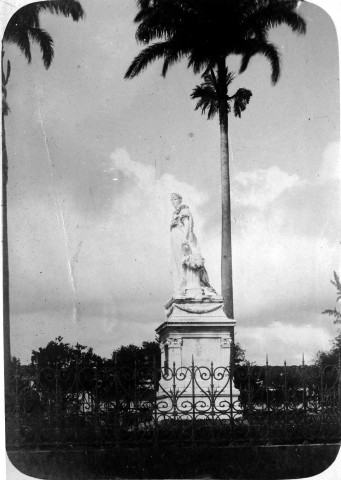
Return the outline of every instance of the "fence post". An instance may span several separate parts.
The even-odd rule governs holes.
[[[99,405],[98,384],[98,363],[97,360],[94,368],[95,370],[95,399],[95,440],[97,445],[100,445],[101,443],[100,421],[99,414]]]
[[[20,446],[20,413],[19,392],[19,366],[17,361],[16,360],[15,369],[15,406],[14,410],[15,430],[15,444],[18,449]]]
[[[196,440],[196,419],[195,410],[196,406],[195,399],[195,371],[194,358],[192,354],[191,378],[192,394],[192,443],[194,444]]]
[[[79,360],[77,355],[76,360],[75,373],[76,393],[76,430],[75,435],[76,439],[76,443],[79,443],[80,436],[79,433],[79,418],[80,414],[79,401]]]
[[[118,371],[117,366],[117,354],[115,351],[114,356],[114,380],[115,398],[114,419],[114,430],[115,446],[118,447],[119,443],[119,431],[120,425],[119,410],[120,406],[119,391]]]
[[[38,362],[37,361],[34,365],[34,370],[35,386],[36,390],[39,400],[39,420],[35,420],[38,424],[35,425],[34,434],[34,442],[39,445],[40,440],[40,436],[41,428],[43,423],[41,417],[42,419],[42,417],[41,413],[46,404],[46,402],[44,395],[43,385],[41,384],[39,370],[38,366]],[[51,413],[50,404],[50,400],[48,400],[47,403],[48,403],[49,413]]]
[[[252,434],[253,436],[252,429],[253,424],[252,419],[252,404],[251,383],[251,367],[249,363],[247,366],[247,400],[246,407],[247,405],[248,426],[249,442],[252,443]]]
[[[55,442],[58,447],[60,443],[60,413],[59,415],[60,409],[60,392],[59,394],[60,388],[59,382],[60,378],[60,372],[58,367],[58,363],[56,364],[55,375],[55,387],[56,393],[55,414],[55,420],[56,424],[55,429]]]
[[[267,433],[268,439],[267,437],[268,442],[266,443],[270,444],[271,442],[271,414],[269,396],[269,377],[268,358],[268,354],[266,354],[265,378],[266,398],[267,419]]]
[[[302,356],[302,361],[303,381],[303,416],[304,414],[303,423],[303,431],[304,441],[307,441],[306,435],[307,429],[307,407],[306,388],[306,367],[304,357],[304,353]]]
[[[233,385],[235,361],[235,350],[234,337],[233,337],[230,345],[230,366],[229,371],[230,377],[229,381],[230,399],[229,405],[230,403],[230,426],[231,438],[232,442],[235,440],[234,435],[234,431],[233,398]]]
[[[134,408],[133,412],[134,424],[135,440],[139,439],[138,438],[139,423],[140,417],[139,408],[138,395],[137,378],[138,374],[137,363],[135,359],[134,364],[134,385],[133,400]]]
[[[287,363],[288,362],[284,361],[284,401],[285,421],[285,440],[289,439],[288,438],[288,395],[287,376]]]
[[[325,422],[324,423],[325,409],[325,404],[324,387],[324,383],[323,385],[324,379],[324,368],[320,366],[320,390],[321,418],[321,429],[322,439],[325,440],[324,428]]]
[[[173,362],[172,375],[173,384],[172,387],[173,391],[171,392],[170,390],[171,395],[173,412],[172,411],[173,419],[176,419],[177,415],[177,403],[176,384],[176,367],[175,362]]]
[[[156,361],[155,356],[154,354],[153,363],[153,374],[154,394],[153,412],[154,414],[154,427],[153,431],[154,435],[154,443],[156,444],[158,441],[158,417],[157,412],[158,404],[157,400],[158,382],[158,374],[156,366]]]
[[[341,440],[341,354],[339,353],[338,363],[337,370],[337,386],[338,406],[338,410],[339,428],[339,436]]]
[[[215,400],[216,402],[214,383],[214,370],[213,363],[211,360],[210,377],[211,381],[210,388],[211,389],[210,396],[211,418],[213,422],[214,419],[215,417]]]

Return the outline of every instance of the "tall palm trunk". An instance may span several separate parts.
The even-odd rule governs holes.
[[[2,226],[3,230],[2,235],[3,271],[3,325],[4,359],[5,389],[5,393],[8,393],[11,356],[10,347],[10,323],[9,300],[9,274],[8,251],[8,236],[7,213],[7,191],[8,169],[8,162],[6,142],[5,119],[4,108],[2,111]],[[2,73],[2,85],[5,89],[4,81],[5,77],[3,66],[3,54],[2,57],[1,67]]]
[[[225,59],[223,56],[218,62],[218,73],[219,103],[220,142],[221,172],[222,204],[222,235],[221,258],[221,281],[222,293],[224,300],[224,311],[228,318],[234,318],[233,305],[232,261],[231,215],[230,191],[229,154],[228,129],[227,93]]]

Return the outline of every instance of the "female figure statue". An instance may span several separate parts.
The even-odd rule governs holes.
[[[217,296],[215,290],[210,286],[207,272],[204,265],[204,260],[201,255],[199,244],[193,230],[193,218],[188,207],[182,204],[182,196],[174,192],[171,196],[171,200],[174,210],[170,228],[171,234],[171,240],[173,287],[173,298],[177,299],[182,298],[188,298],[201,299],[205,296]]]

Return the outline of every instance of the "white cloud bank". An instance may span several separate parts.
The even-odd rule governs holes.
[[[74,298],[69,280],[62,236],[53,213],[53,203],[50,197],[31,199],[25,210],[18,206],[11,213],[11,280],[13,352],[27,362],[31,351],[60,334],[68,341],[91,345],[100,354],[109,356],[115,346],[154,338],[154,328],[164,320],[163,306],[171,294],[169,248],[170,194],[174,191],[181,193],[193,212],[196,229],[213,287],[220,288],[220,232],[217,227],[205,231],[206,218],[201,214],[209,195],[167,173],[157,180],[154,167],[132,160],[124,149],[118,149],[111,156],[105,168],[105,189],[113,190],[105,215],[88,215],[76,208],[68,194],[62,195],[76,291]],[[306,216],[312,197],[335,181],[334,175],[322,175],[315,184],[299,178],[297,174],[291,175],[274,166],[269,169],[237,174],[232,183],[235,214],[233,241],[235,308],[238,335],[250,358],[260,361],[266,349],[273,362],[282,362],[284,353],[287,360],[296,358],[297,349],[312,357],[319,348],[326,348],[327,344],[329,319],[320,319],[319,312],[329,306],[335,295],[329,281],[333,270],[337,270],[340,250],[336,227],[318,235],[306,234],[304,229],[294,231],[288,219],[298,215],[301,223],[309,222]],[[73,303],[77,303],[77,324],[72,323]],[[291,200],[298,192],[305,207]],[[219,209],[219,205],[212,205],[212,211]],[[328,207],[336,209],[334,201]]]
[[[235,203],[244,206],[249,206],[260,209],[263,209],[270,204],[283,193],[289,189],[296,186],[304,186],[306,182],[300,180],[297,174],[290,175],[283,171],[277,166],[273,166],[267,169],[258,169],[248,172],[240,172],[235,176],[232,188],[232,198]]]

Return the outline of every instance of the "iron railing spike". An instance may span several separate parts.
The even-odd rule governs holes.
[[[171,414],[174,419],[174,442],[178,442],[177,429],[179,425],[179,439],[185,443],[206,441],[208,433],[213,444],[227,440],[232,443],[259,440],[263,442],[283,442],[306,439],[313,441],[323,439],[336,443],[341,428],[341,354],[332,369],[322,371],[316,377],[316,367],[305,366],[303,370],[291,368],[284,359],[284,366],[276,367],[275,373],[268,364],[269,358],[266,352],[266,367],[249,367],[236,370],[235,376],[224,380],[226,373],[219,374],[219,363],[214,376],[212,359],[200,368],[196,365],[192,354],[192,368],[189,360],[185,368],[176,370],[173,362],[174,370],[160,377],[160,367],[150,365],[150,369],[142,375],[134,375],[133,361],[129,366],[120,364],[120,372],[113,371],[111,362],[107,367],[101,359],[86,366],[90,372],[75,377],[75,383],[69,386],[68,366],[58,364],[53,367],[37,368],[28,371],[17,363],[12,366],[12,395],[10,399],[8,425],[15,428],[9,443],[17,447],[33,446],[39,447],[46,439],[43,427],[47,419],[51,422],[51,444],[64,447],[66,437],[73,445],[87,445],[86,441],[102,445],[112,442],[117,446],[123,445],[130,431],[134,430],[134,440],[137,444],[149,441],[142,433],[146,417],[152,419],[150,440],[156,444],[164,437],[158,433],[158,426],[168,428],[167,420]],[[25,394],[32,391],[38,409],[33,417],[26,409],[31,405],[24,403],[31,398]],[[190,429],[192,435],[185,438],[181,436],[182,420],[186,422],[192,418]],[[209,415],[212,420],[209,431],[201,429],[201,421]],[[220,430],[222,421],[229,421],[228,437]],[[70,430],[70,411],[78,426]],[[105,418],[113,418],[110,429],[105,428]],[[236,428],[240,417],[246,419],[242,429]],[[265,371],[265,378],[254,375]],[[83,423],[84,412],[89,422]],[[291,382],[292,374],[296,374],[295,382]],[[150,358],[150,362],[155,364],[155,358]],[[239,398],[235,388],[242,393]],[[172,409],[170,415],[167,409],[171,405]],[[212,369],[209,376],[208,369],[210,364]],[[303,366],[305,361],[303,351],[302,356]],[[29,426],[21,430],[21,425]],[[74,368],[76,359],[70,368]]]

